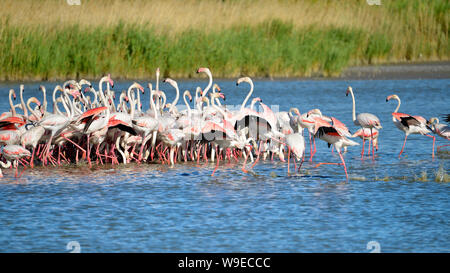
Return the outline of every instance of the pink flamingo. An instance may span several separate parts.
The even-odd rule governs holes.
[[[375,127],[379,131],[382,127],[380,121],[378,117],[370,113],[361,113],[357,115],[356,116],[355,103],[355,99],[352,88],[349,85],[346,92],[346,97],[350,93],[352,97],[353,103],[352,116],[354,124],[363,128],[367,128],[371,130]],[[375,156],[374,155],[373,134],[371,133],[371,137],[370,139],[372,142],[372,159],[374,160]],[[363,141],[362,153],[362,157],[360,158],[363,158],[364,150],[364,143]]]
[[[403,145],[399,154],[399,158],[403,152],[406,143],[407,137],[411,134],[418,134],[425,135],[429,137],[433,138],[433,147],[432,156],[434,159],[434,141],[435,137],[430,135],[429,136],[430,131],[427,127],[426,123],[427,123],[426,119],[421,116],[412,116],[407,114],[399,113],[398,112],[401,104],[401,100],[398,96],[394,94],[387,97],[386,102],[392,99],[397,100],[398,104],[395,110],[392,114],[392,119],[397,128],[405,133],[405,137]]]
[[[333,145],[338,153],[342,163],[318,163],[315,167],[325,164],[338,165],[343,165],[345,171],[347,182],[348,180],[348,176],[346,167],[344,159],[341,153],[341,148],[344,148],[348,146],[355,146],[359,144],[349,139],[344,135],[337,129],[323,119],[317,117],[315,120],[315,137],[323,140],[327,142],[329,146]]]
[[[30,157],[31,155],[30,151],[19,145],[7,145],[3,147],[3,152],[2,150],[3,155],[7,161],[13,161],[13,164],[16,170],[15,173],[15,177],[17,177],[18,173],[18,162],[22,160],[22,158]]]
[[[444,124],[440,124],[439,121],[439,119],[435,117],[431,117],[428,123],[429,126],[431,126],[432,131],[436,134],[447,140],[450,140],[450,126]],[[439,152],[439,149],[442,147],[449,146],[449,144],[445,145],[439,146],[437,148],[437,152]],[[433,138],[433,148],[434,146],[434,142],[435,140]]]

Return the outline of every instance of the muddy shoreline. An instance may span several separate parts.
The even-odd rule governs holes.
[[[450,61],[439,61],[435,62],[411,63],[388,64],[364,66],[355,66],[344,69],[339,77],[327,77],[320,73],[309,77],[251,77],[255,80],[264,81],[281,81],[304,80],[391,80],[396,79],[400,80],[407,79],[450,79]],[[143,81],[154,80],[154,78],[123,78],[117,75],[112,75],[116,81]],[[21,82],[43,82],[42,80],[25,79],[10,81],[6,80],[0,81],[0,84],[4,84]],[[194,77],[196,78],[177,78],[178,81],[197,81],[201,78]],[[219,81],[235,80],[235,77],[229,78],[224,78],[214,77],[214,80]],[[64,81],[64,79],[52,79],[47,82],[57,82]],[[86,78],[95,81],[96,79]]]

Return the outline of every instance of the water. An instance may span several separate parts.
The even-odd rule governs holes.
[[[20,179],[14,179],[12,170],[4,170],[5,177],[0,180],[0,252],[67,252],[66,246],[69,241],[78,241],[82,252],[308,252],[370,252],[366,248],[368,241],[378,241],[382,252],[450,252],[449,219],[450,215],[449,184],[435,181],[436,172],[440,169],[449,173],[450,153],[445,148],[432,161],[431,156],[432,142],[430,138],[416,135],[409,136],[405,150],[406,158],[398,159],[404,136],[393,124],[390,113],[396,108],[396,101],[385,102],[386,96],[395,93],[402,99],[401,112],[430,117],[449,113],[448,100],[450,80],[438,80],[305,81],[255,81],[255,96],[260,96],[267,105],[279,105],[281,110],[288,110],[290,106],[296,106],[302,112],[319,107],[323,113],[334,116],[348,125],[353,132],[357,129],[351,122],[351,98],[345,96],[346,86],[351,85],[355,92],[358,112],[371,112],[379,117],[383,126],[380,137],[378,159],[360,161],[360,146],[350,147],[345,156],[350,178],[347,184],[342,167],[329,165],[314,169],[312,164],[306,162],[300,175],[287,176],[286,164],[278,162],[261,162],[255,166],[254,173],[244,174],[238,165],[223,164],[212,178],[213,165],[198,167],[192,164],[179,164],[173,168],[151,164],[96,168],[90,170],[84,167],[44,168],[27,169]],[[248,85],[236,87],[233,81],[218,81],[230,104],[240,104],[247,93]],[[339,158],[322,141],[318,141],[315,162],[331,161],[338,162]],[[18,90],[18,84],[1,84],[0,91],[4,99],[0,103],[0,112],[8,109],[7,92],[11,87]],[[37,90],[39,83],[25,84],[25,98],[34,95],[41,100],[42,95]],[[207,85],[205,81],[179,83],[181,91]],[[165,84],[161,84],[171,101],[175,91]],[[115,90],[125,89],[130,83],[117,83]],[[50,94],[55,83],[44,83]],[[148,93],[145,93],[144,108],[148,109]],[[438,137],[437,144],[448,144]],[[421,178],[426,171],[427,179]]]

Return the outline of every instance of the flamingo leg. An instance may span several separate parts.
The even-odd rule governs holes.
[[[432,150],[433,148],[432,153],[432,158],[434,158],[434,154],[435,140],[435,136],[433,136],[426,134],[426,136],[433,138],[433,143]]]
[[[30,167],[33,168],[34,167],[34,163],[33,165],[34,161],[34,156],[36,148],[37,147],[34,147],[32,153],[30,163]]]
[[[406,143],[407,137],[408,135],[405,134],[405,137],[403,145],[399,155],[399,159],[401,155],[402,154]]]
[[[364,135],[363,137],[363,142],[361,154],[361,159],[363,159],[364,155],[365,141]]]
[[[340,151],[338,149],[338,153],[341,159],[342,163],[343,164],[346,176],[346,180],[348,181],[348,177],[346,165],[343,157]]]
[[[303,153],[302,159],[300,163],[297,171],[300,172],[300,170],[304,161],[305,153]]]
[[[372,150],[372,159],[374,162],[374,148],[373,139],[373,135],[372,128],[370,128],[371,136]],[[370,151],[370,148],[369,149]],[[345,167],[345,164],[344,165]]]

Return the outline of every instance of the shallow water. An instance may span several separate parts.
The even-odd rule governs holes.
[[[379,117],[383,126],[380,137],[378,157],[373,162],[370,158],[360,161],[360,146],[350,147],[345,156],[350,179],[346,184],[343,167],[328,165],[314,169],[313,164],[304,163],[301,174],[288,176],[285,163],[267,161],[258,163],[252,173],[244,174],[238,165],[222,164],[214,177],[210,176],[215,165],[180,164],[172,168],[155,164],[95,167],[90,171],[86,166],[55,168],[51,167],[27,169],[20,179],[15,179],[12,170],[3,170],[5,177],[0,180],[0,252],[68,252],[65,247],[69,241],[78,241],[82,252],[301,252],[370,252],[366,247],[369,241],[378,241],[382,252],[448,252],[450,240],[449,223],[450,212],[449,183],[435,181],[438,170],[450,173],[450,152],[444,148],[433,161],[431,157],[432,139],[414,134],[408,138],[403,159],[397,159],[405,135],[393,125],[390,113],[396,108],[396,102],[385,103],[386,96],[395,93],[403,100],[400,112],[429,117],[448,114],[450,79],[438,80],[304,81],[255,81],[255,96],[260,96],[267,105],[278,105],[283,112],[295,105],[302,112],[319,107],[324,114],[332,115],[347,124],[352,132],[357,130],[351,121],[351,98],[345,96],[346,86],[351,85],[355,91],[358,112],[371,112]],[[227,98],[227,104],[240,104],[247,93],[248,85],[236,87],[233,81],[218,81]],[[339,161],[323,141],[317,141],[317,153],[313,162]],[[4,98],[0,103],[0,112],[8,110],[7,91],[11,88],[18,90],[18,84],[0,84],[0,91]],[[181,91],[207,85],[204,80],[179,82]],[[41,99],[42,95],[37,90],[39,83],[25,84],[25,98],[34,95]],[[174,96],[174,90],[162,82],[170,101]],[[115,91],[125,89],[130,83],[116,83]],[[44,83],[50,94],[55,83]],[[142,104],[148,109],[148,91]],[[438,137],[437,144],[448,144]]]

